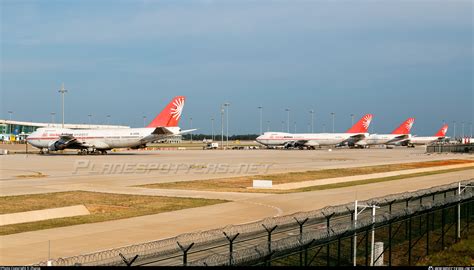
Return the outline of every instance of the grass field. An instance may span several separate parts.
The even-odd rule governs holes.
[[[429,265],[436,266],[474,266],[474,239],[464,239],[459,242],[451,246],[447,249],[443,251],[438,252],[423,259],[416,265],[420,266],[425,266]]]
[[[244,192],[277,193],[299,192],[304,191],[327,189],[341,187],[364,184],[387,181],[417,176],[429,175],[460,170],[465,170],[466,168],[448,170],[436,172],[431,172],[373,179],[326,185],[290,190],[249,189],[252,185],[253,179],[267,179],[272,180],[274,185],[280,184],[332,178],[340,177],[378,173],[423,168],[462,164],[474,163],[472,160],[446,160],[444,161],[432,161],[372,166],[353,168],[331,169],[320,170],[301,172],[294,172],[275,174],[236,177],[205,180],[185,181],[164,183],[150,184],[140,186],[149,188],[180,189],[219,191]]]
[[[154,214],[196,207],[211,205],[225,202],[227,201],[221,200],[148,196],[100,193],[76,191],[78,192],[64,192],[44,194],[0,197],[0,214],[5,214],[61,207],[83,204],[90,211],[91,215],[55,219],[19,224],[0,226],[0,235],[4,235],[37,230],[59,227],[81,224],[99,222]]]

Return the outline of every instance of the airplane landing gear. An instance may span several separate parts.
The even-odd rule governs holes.
[[[105,150],[89,149],[81,149],[78,153],[78,155],[107,155],[107,151]]]

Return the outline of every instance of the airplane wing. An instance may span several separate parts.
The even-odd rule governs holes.
[[[51,142],[49,146],[48,145],[49,150],[55,151],[59,150],[63,150],[67,148],[75,148],[79,149],[81,148],[88,147],[81,143],[71,134],[61,134],[58,140],[56,141]]]
[[[395,137],[391,140],[386,143],[387,144],[395,144],[404,142],[408,140],[409,140],[410,136],[407,134],[402,134],[404,135],[400,135]]]
[[[298,145],[304,145],[309,141],[307,140],[295,140],[297,141],[292,141],[293,144]]]
[[[351,136],[343,142],[343,143],[347,141],[347,142],[351,142],[355,143],[366,138],[366,135],[362,133],[360,134],[356,134]]]
[[[355,134],[351,136],[345,140],[336,145],[337,146],[342,146],[347,144],[350,145],[355,144],[360,141],[366,138],[366,135],[363,133],[358,133],[360,134]]]
[[[61,134],[58,141],[60,141],[62,143],[69,143],[74,141],[78,141],[77,140],[72,134]]]
[[[309,141],[307,140],[291,140],[293,141],[288,141],[283,145],[286,147],[297,147],[307,145],[305,144]]]

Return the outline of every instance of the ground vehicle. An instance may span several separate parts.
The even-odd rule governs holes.
[[[207,143],[203,148],[203,150],[210,149],[218,149],[219,146],[218,143],[210,142],[212,143]]]

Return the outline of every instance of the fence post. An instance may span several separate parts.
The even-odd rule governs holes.
[[[329,215],[325,215],[326,219],[327,233],[329,238],[330,236],[330,220],[335,213],[333,213]],[[330,242],[328,242],[328,244],[326,246],[326,252],[327,266],[330,266]]]
[[[330,264],[330,242],[327,242],[326,249],[326,255],[327,265],[329,268]]]
[[[461,236],[461,198],[461,182],[459,182],[458,185],[458,197],[457,212],[456,237],[456,241],[454,242],[458,242],[460,240]]]
[[[309,218],[305,218],[303,221],[299,221],[296,217],[293,217],[296,221],[299,226],[300,239],[300,243],[302,241],[303,231],[303,227],[305,223],[309,220]],[[300,249],[299,258],[300,266],[302,266],[303,260],[303,251],[301,247]]]
[[[337,266],[339,266],[342,264],[340,263],[341,257],[341,237],[338,237],[338,245],[337,250],[338,248],[337,261]]]
[[[194,242],[192,243],[187,247],[182,246],[178,241],[177,244],[183,253],[183,266],[187,266],[187,254],[190,249],[194,246]]]
[[[408,264],[410,267],[411,263],[411,259],[412,241],[412,217],[410,214],[409,218],[408,241]]]
[[[405,239],[409,238],[408,237],[408,222],[409,221],[405,220]],[[408,209],[409,205],[409,200],[410,202],[411,198],[407,198],[409,199],[406,199],[406,209]]]
[[[467,232],[466,236],[467,240],[469,238],[469,234],[470,218],[470,212],[471,204],[473,203],[468,202],[465,204],[466,210],[466,214],[467,230],[466,228]]]
[[[429,238],[430,230],[429,225],[430,221],[429,217],[429,213],[430,212],[426,213],[426,256],[430,255],[429,254]]]
[[[357,225],[358,207],[358,200],[355,200],[354,215],[354,220],[353,224],[354,228],[353,243],[353,266],[356,266],[357,264]]]
[[[351,237],[350,250],[353,251],[354,247],[354,239],[355,238]],[[351,214],[351,222],[353,225],[354,217],[354,212],[350,212]],[[349,261],[352,262],[353,258],[353,256],[350,256]]]
[[[272,253],[271,244],[271,239],[272,233],[278,226],[279,225],[275,225],[275,226],[271,228],[267,228],[264,224],[261,225],[264,227],[268,234],[268,238],[267,243],[269,255],[270,254]]]
[[[369,230],[367,227],[366,231],[365,240],[365,265],[368,266],[369,266],[369,246],[368,248],[369,244],[369,240],[368,242],[369,236]]]
[[[127,259],[122,253],[119,253],[119,255],[124,263],[125,263],[127,267],[131,267],[134,262],[136,261],[139,256],[138,254],[135,256],[129,261]]]
[[[393,200],[389,202],[389,213],[392,214],[392,206],[395,201],[396,200]]]
[[[442,238],[441,241],[442,249],[440,250],[444,250],[444,241],[445,233],[444,229],[445,225],[445,208],[442,208],[442,213],[440,214],[442,214],[441,218],[442,220],[441,237]]]
[[[392,220],[390,220],[389,223],[389,233],[388,237],[389,247],[388,246],[389,252],[389,266],[392,266]]]
[[[235,240],[240,234],[241,233],[238,233],[233,236],[229,236],[225,233],[227,232],[223,232],[223,233],[228,241],[229,241],[229,266],[232,266],[233,262],[233,243]]]
[[[308,250],[311,245],[317,240],[313,239],[312,239],[310,243],[306,244],[304,247],[304,266],[308,266]]]

